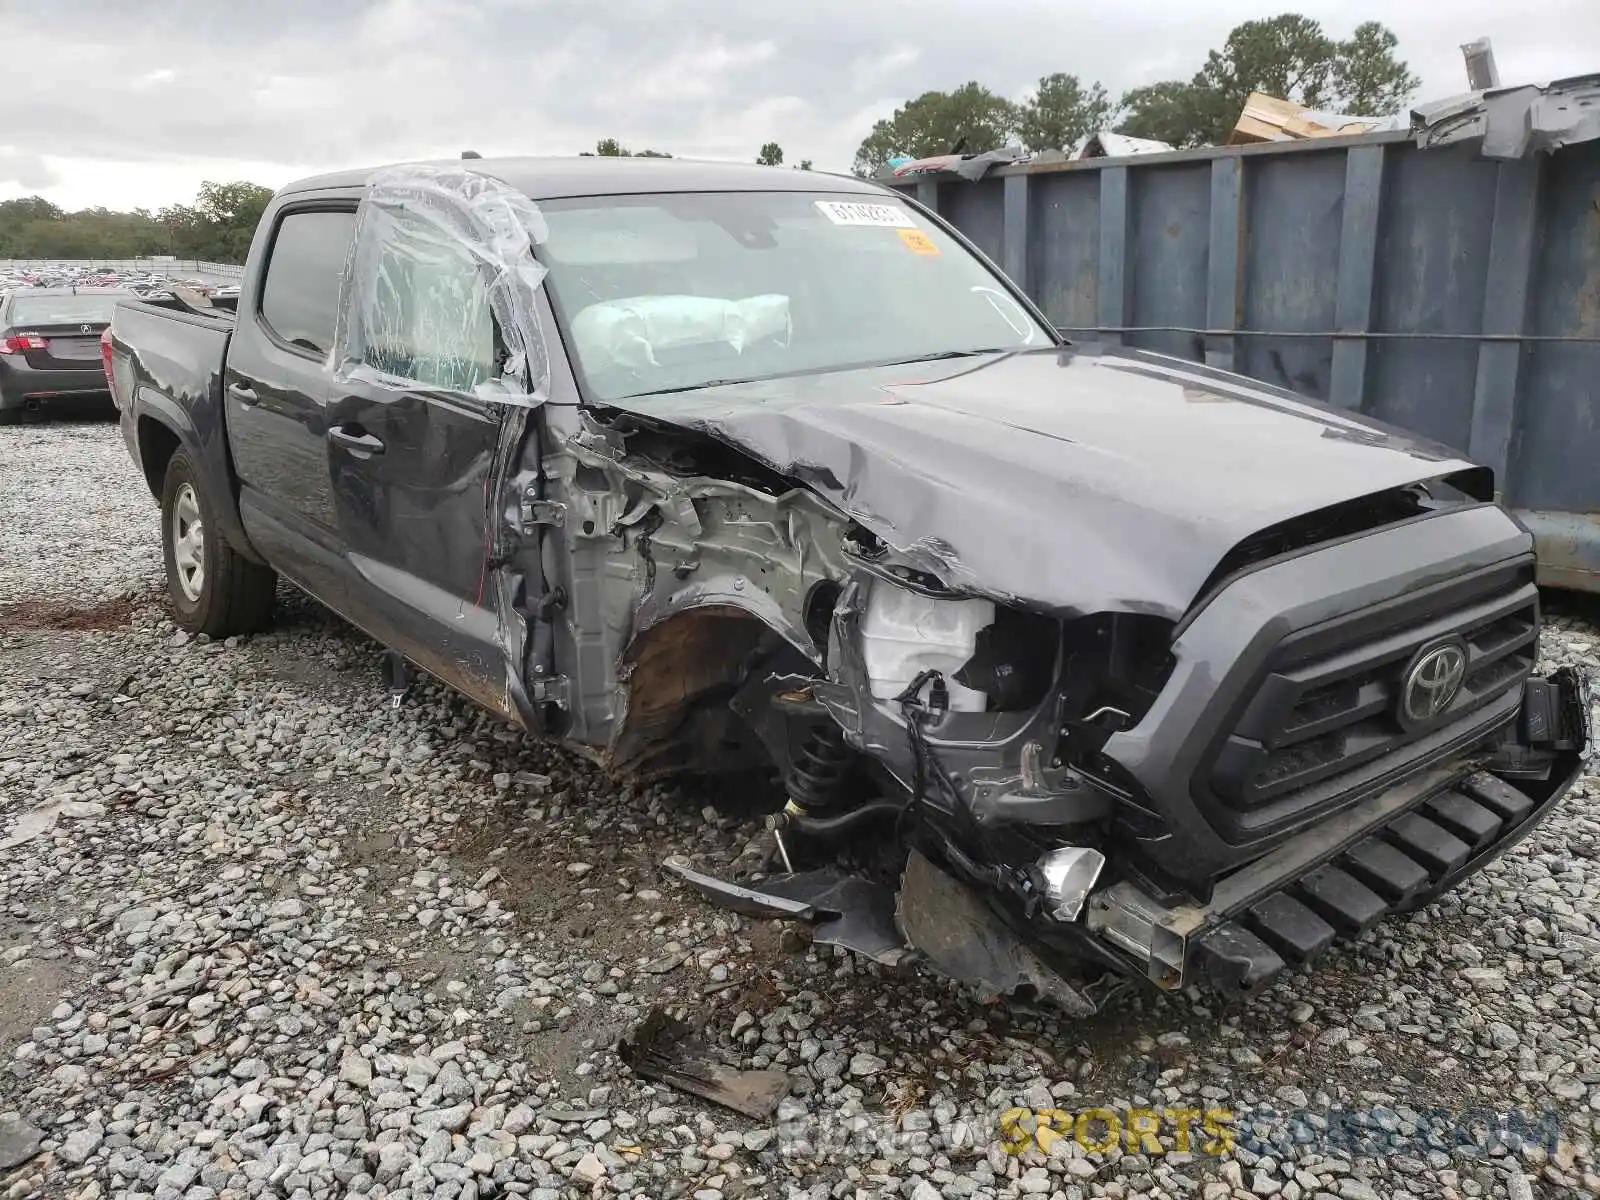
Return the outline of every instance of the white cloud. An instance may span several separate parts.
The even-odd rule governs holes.
[[[1102,82],[1112,94],[1158,79],[1189,76],[1238,21],[1296,8],[1341,37],[1368,16],[1386,20],[1400,37],[1400,53],[1423,78],[1425,95],[1450,95],[1465,86],[1459,43],[1490,35],[1506,82],[1540,80],[1600,67],[1600,5],[1593,0],[1547,0],[1535,14],[1497,0],[1420,0],[1386,14],[1323,0],[1287,5],[1276,0],[1129,0],[1114,6],[1016,0],[998,10],[990,0],[819,0],[783,7],[724,0],[317,0],[277,0],[271,5],[182,0],[130,5],[124,0],[12,0],[0,13],[0,42],[6,46],[8,97],[28,97],[25,120],[7,122],[8,149],[0,151],[0,197],[39,191],[61,204],[156,205],[190,200],[202,179],[252,178],[273,185],[311,170],[455,153],[576,153],[603,137],[680,153],[749,159],[769,139],[826,169],[846,169],[871,123],[911,96],[975,79],[1006,95],[1021,96],[1043,74],[1060,70]]]

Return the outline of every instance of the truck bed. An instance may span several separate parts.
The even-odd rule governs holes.
[[[122,414],[122,427],[131,452],[143,470],[153,494],[159,497],[167,458],[175,448],[161,431],[170,430],[188,447],[208,487],[219,497],[233,494],[232,469],[224,430],[223,375],[236,317],[231,307],[193,308],[171,295],[117,305],[111,322],[113,399]],[[239,546],[248,544],[235,512],[230,510],[221,518],[226,535]]]
[[[126,410],[143,402],[166,399],[189,412],[201,404],[220,403],[220,380],[235,319],[234,311],[225,308],[193,309],[169,294],[157,299],[127,302],[116,306],[111,323],[113,371],[118,406]]]
[[[127,307],[157,309],[176,316],[191,317],[210,323],[217,322],[232,324],[236,317],[237,297],[210,298],[204,306],[192,304],[187,300],[171,292],[154,293],[147,299],[128,302]]]

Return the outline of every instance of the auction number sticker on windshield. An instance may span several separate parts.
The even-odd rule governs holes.
[[[815,205],[833,224],[842,225],[908,229],[916,229],[915,223],[907,211],[894,205],[886,204],[817,200]]]
[[[898,235],[903,243],[916,254],[928,256],[937,256],[941,254],[939,247],[920,229],[899,229]]]

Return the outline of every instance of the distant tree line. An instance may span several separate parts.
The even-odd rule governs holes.
[[[855,172],[870,175],[898,156],[921,158],[956,152],[979,153],[1015,142],[1030,150],[1069,149],[1088,135],[1106,129],[1186,147],[1225,143],[1249,93],[1262,92],[1312,108],[1379,117],[1401,109],[1421,82],[1395,54],[1397,38],[1375,20],[1360,24],[1349,39],[1340,42],[1327,36],[1318,22],[1293,13],[1238,24],[1189,80],[1172,80],[1132,89],[1114,103],[1099,83],[1084,84],[1075,74],[1048,74],[1020,104],[971,81],[949,92],[931,91],[904,103],[891,117],[877,121],[855,154]]]
[[[193,205],[173,205],[153,213],[144,208],[123,212],[96,207],[70,213],[38,196],[0,202],[0,258],[119,259],[171,254],[183,258],[242,263],[257,224],[273,191],[249,182],[205,182]]]
[[[616,138],[609,137],[598,140],[594,151],[580,152],[580,156],[673,158],[670,153],[649,149],[633,151],[626,147]],[[784,152],[780,144],[774,141],[763,144],[755,158],[757,164],[770,166],[781,166],[784,161]],[[812,170],[812,159],[803,159],[795,166],[802,170]]]
[[[249,182],[204,182],[193,205],[172,205],[154,212],[140,207],[127,212],[98,207],[69,212],[37,195],[0,202],[0,259],[123,259],[160,255],[243,264],[256,227],[274,191]],[[671,154],[651,149],[631,151],[617,139],[607,137],[583,156],[671,158]],[[755,161],[768,165],[782,165],[785,153],[777,142],[762,145]],[[811,159],[800,161],[798,169],[811,170]]]

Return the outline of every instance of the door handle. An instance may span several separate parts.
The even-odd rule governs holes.
[[[378,437],[366,432],[360,425],[332,426],[328,432],[328,439],[356,454],[365,455],[381,454],[384,450],[384,444]]]
[[[254,405],[258,399],[257,393],[249,385],[239,382],[229,384],[228,393],[242,403],[248,405]]]

